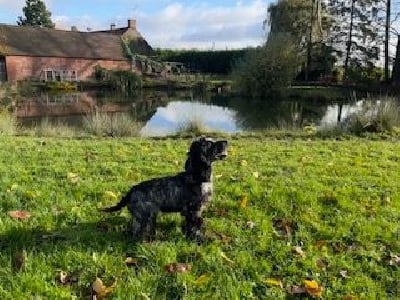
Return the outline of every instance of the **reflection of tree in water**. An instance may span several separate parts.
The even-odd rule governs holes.
[[[318,123],[326,113],[328,105],[318,104],[314,102],[307,102],[306,100],[298,101],[275,99],[271,101],[246,99],[240,98],[214,98],[212,99],[213,104],[218,103],[233,109],[237,112],[236,117],[236,121],[241,128],[246,129],[257,129],[274,128],[285,129],[298,128],[310,123]]]

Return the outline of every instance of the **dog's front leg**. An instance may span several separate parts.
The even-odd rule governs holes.
[[[204,223],[203,219],[199,210],[195,210],[197,211],[190,211],[186,213],[183,228],[183,230],[187,238],[199,242],[203,242],[204,240]]]

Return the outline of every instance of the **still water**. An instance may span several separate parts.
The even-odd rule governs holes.
[[[100,92],[78,92],[63,94],[43,94],[26,98],[17,105],[17,117],[22,126],[30,126],[39,124],[43,121],[58,124],[81,127],[86,117],[96,111],[105,113],[117,118],[121,115],[128,115],[132,120],[140,122],[143,126],[140,133],[144,136],[162,136],[176,132],[192,121],[212,131],[219,131],[232,133],[249,130],[273,128],[288,129],[301,128],[306,125],[327,126],[334,125],[345,120],[348,115],[362,108],[364,101],[349,101],[345,103],[321,101],[317,99],[297,101],[293,100],[284,101],[259,101],[249,100],[220,95],[196,95],[189,91],[170,92],[162,91],[144,91],[140,95],[132,97],[124,97],[120,95],[112,95]]]

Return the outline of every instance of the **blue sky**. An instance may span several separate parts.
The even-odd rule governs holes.
[[[129,18],[136,19],[138,29],[153,47],[172,48],[226,49],[239,48],[249,46],[256,46],[262,43],[265,35],[262,24],[267,12],[268,3],[273,0],[209,0],[205,1],[185,0],[70,0],[45,0],[46,5],[52,13],[52,18],[58,29],[68,29],[72,26],[77,26],[79,30],[85,31],[89,28],[93,30],[106,29],[114,22],[119,28],[125,26]],[[17,17],[21,15],[25,0],[0,0],[0,23],[16,24]]]

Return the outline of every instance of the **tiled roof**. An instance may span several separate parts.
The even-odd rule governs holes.
[[[66,57],[79,58],[100,59],[123,60],[127,59],[124,54],[120,35],[111,34],[106,32],[87,32],[69,31],[49,29],[40,27],[18,26],[0,24],[0,54],[11,55],[36,56],[45,57]]]

